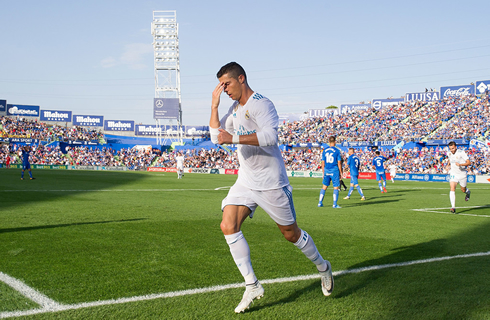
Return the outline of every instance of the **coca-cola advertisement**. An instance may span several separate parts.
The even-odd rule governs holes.
[[[475,94],[475,87],[472,83],[468,85],[452,86],[445,87],[441,87],[440,90],[441,99],[448,97],[461,97],[469,95]]]

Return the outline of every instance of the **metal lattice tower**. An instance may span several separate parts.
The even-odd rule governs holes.
[[[177,133],[166,133],[158,138],[160,144],[164,143],[168,140],[182,142],[182,132],[181,128],[182,122],[181,96],[180,87],[179,41],[178,36],[178,25],[176,17],[176,11],[153,11],[153,20],[151,26],[151,32],[153,36],[154,60],[155,92],[155,98],[179,98],[179,115],[177,121]],[[160,119],[157,119],[157,125],[160,126]]]

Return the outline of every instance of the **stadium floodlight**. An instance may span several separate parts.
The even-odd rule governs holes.
[[[179,50],[178,27],[176,15],[176,11],[153,11],[153,20],[151,26],[151,32],[153,37],[154,59],[155,93],[155,98],[171,98],[178,99],[178,104],[179,110],[177,119],[177,126],[178,130],[161,130],[165,132],[158,138],[158,144],[165,144],[168,139],[174,142],[182,142],[182,114],[181,103]],[[161,119],[156,119],[158,127],[160,124]],[[173,120],[169,119],[164,119],[171,124]]]

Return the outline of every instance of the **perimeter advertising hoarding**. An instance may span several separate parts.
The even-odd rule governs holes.
[[[134,121],[116,120],[104,120],[104,130],[107,131],[133,131],[135,130]]]
[[[340,109],[309,109],[308,115],[309,113],[309,118],[326,117],[330,115],[336,115],[340,114]]]
[[[197,126],[186,125],[184,128],[185,133],[190,136],[201,136],[206,134],[209,133],[209,126]]]
[[[7,104],[7,115],[21,116],[38,117],[40,114],[40,106],[22,105]]]
[[[360,110],[365,111],[369,110],[371,108],[371,104],[341,104],[340,108],[340,112],[341,114],[353,112],[358,111]]]
[[[7,101],[8,100],[0,100],[0,112],[4,112],[6,111]]]
[[[85,115],[73,115],[73,122],[72,120],[73,125],[83,126],[98,127],[102,127],[103,125],[103,116]]]
[[[459,86],[454,86],[442,87],[440,88],[441,98],[454,97],[461,97],[472,94],[475,94],[475,86],[473,85],[461,85]]]
[[[154,119],[179,119],[179,98],[154,98]]]
[[[430,92],[410,93],[406,93],[405,100],[405,102],[412,101],[436,101],[440,99],[440,93],[435,91],[434,92]]]
[[[437,182],[449,182],[449,174],[413,174],[409,173],[405,174],[401,173],[397,173],[395,177],[394,176],[394,180],[414,181]],[[467,182],[470,183],[475,183],[476,181],[476,176],[474,175],[467,175]]]
[[[405,99],[403,98],[397,98],[395,99],[373,99],[371,105],[377,110],[379,110],[385,107],[390,106],[397,105],[404,102]]]
[[[135,128],[135,135],[140,136],[155,136],[158,134],[163,134],[164,130],[164,127],[160,127],[155,125],[136,125]]]
[[[52,121],[67,122],[71,122],[72,118],[72,111],[68,111],[48,110],[41,110],[40,119],[40,121]]]
[[[482,94],[486,92],[487,90],[490,91],[490,80],[487,80],[483,81],[476,81],[476,86],[475,84],[476,89],[476,93],[478,94]],[[1,99],[0,101],[1,103]]]
[[[464,145],[468,144],[468,141],[463,139],[443,139],[435,140],[431,139],[426,141],[426,145],[448,145],[449,142],[453,141],[458,145]]]

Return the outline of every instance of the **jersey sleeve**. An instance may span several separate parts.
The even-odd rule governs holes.
[[[209,128],[210,132],[211,141],[215,144],[217,144],[218,143],[218,139],[219,129],[223,129],[230,133],[230,134],[234,134],[233,127],[233,125],[232,114],[236,103],[233,103],[233,104],[229,109],[227,113],[221,118],[220,123],[220,127],[218,128]]]
[[[261,130],[256,132],[258,141],[260,146],[269,146],[277,144],[278,140],[278,132],[279,119],[275,108],[273,104],[269,99],[263,98],[257,103],[255,108],[251,112],[251,116],[257,125],[257,127]]]

